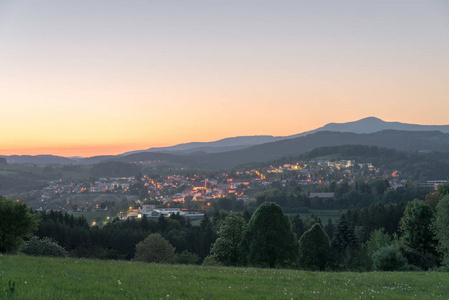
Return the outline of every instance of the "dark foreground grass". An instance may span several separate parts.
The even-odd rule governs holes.
[[[309,272],[290,270],[212,267],[169,265],[159,265],[133,262],[74,259],[57,259],[2,255],[0,259],[0,298],[13,299],[373,299],[420,299],[449,298],[449,274],[425,272],[399,272],[345,273]],[[10,281],[15,284],[15,289],[9,285]]]

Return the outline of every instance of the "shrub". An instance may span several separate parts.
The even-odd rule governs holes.
[[[405,266],[407,262],[406,258],[402,254],[398,246],[396,245],[390,245],[381,248],[373,254],[374,264],[377,270],[384,271],[392,271],[399,270]]]
[[[181,253],[178,254],[177,253],[173,263],[177,264],[192,265],[197,264],[200,258],[199,257],[199,256],[186,250]]]
[[[68,253],[65,249],[56,242],[50,238],[46,237],[40,239],[34,235],[30,240],[29,239],[20,251],[28,255],[37,256],[65,257],[67,257]]]
[[[135,260],[140,261],[152,263],[167,263],[172,262],[175,257],[175,248],[159,234],[158,233],[154,234],[151,234],[144,240],[140,242],[136,245],[136,249]]]
[[[205,257],[201,265],[204,266],[223,266],[223,264],[215,259],[214,257],[209,255]]]

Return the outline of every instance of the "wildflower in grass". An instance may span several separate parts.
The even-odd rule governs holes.
[[[120,285],[121,285],[121,281],[119,280],[116,282]]]

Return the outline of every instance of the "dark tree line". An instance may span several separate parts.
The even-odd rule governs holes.
[[[412,185],[407,187],[394,190],[390,188],[390,184],[385,178],[379,177],[367,181],[361,180],[357,180],[354,184],[350,184],[343,182],[339,184],[332,182],[323,188],[323,192],[333,192],[335,196],[331,199],[310,198],[308,191],[302,191],[300,187],[296,186],[277,187],[260,192],[255,196],[257,206],[265,202],[274,202],[282,207],[286,213],[302,213],[307,212],[309,208],[316,209],[336,209],[363,208],[378,204],[407,202],[417,198],[423,199],[426,195],[426,191],[421,190]]]
[[[449,230],[449,184],[439,187],[438,192],[427,195],[425,200],[414,199],[413,201],[384,204],[380,203],[364,208],[352,209],[342,212],[336,225],[329,219],[324,226],[318,217],[312,215],[302,220],[299,216],[287,217],[280,206],[273,202],[263,202],[252,215],[247,210],[240,214],[220,210],[214,213],[213,222],[206,216],[197,227],[179,215],[173,215],[168,218],[160,217],[156,220],[150,220],[146,218],[121,221],[116,219],[102,227],[94,226],[90,228],[85,218],[59,212],[37,213],[30,219],[40,221],[36,236],[42,238],[50,238],[66,249],[71,257],[107,259],[132,259],[140,256],[135,253],[137,245],[141,245],[141,254],[154,258],[144,245],[148,244],[157,248],[156,242],[167,247],[171,261],[176,250],[174,263],[212,262],[235,266],[274,267],[343,271],[396,270],[427,270],[433,268],[449,268]],[[24,213],[27,207],[2,199],[3,216],[15,205],[19,205]],[[11,231],[3,229],[10,222],[0,224],[2,236],[1,245],[5,245],[5,233]],[[32,234],[28,231],[24,236],[19,236],[17,241]]]
[[[178,254],[186,250],[197,255],[202,259],[208,255],[211,245],[215,242],[216,232],[208,218],[203,219],[199,226],[193,226],[181,216],[175,214],[169,218],[161,217],[156,220],[149,220],[145,217],[139,220],[131,220],[121,221],[116,219],[102,227],[94,226],[90,228],[85,218],[81,217],[76,218],[72,215],[65,213],[51,211],[47,213],[40,213],[41,221],[35,235],[41,238],[46,237],[51,237],[67,250],[70,256],[77,257],[108,259],[131,259],[135,256],[136,244],[142,241],[149,235],[153,233],[159,233],[175,247]]]

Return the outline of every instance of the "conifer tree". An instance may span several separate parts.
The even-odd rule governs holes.
[[[244,235],[240,245],[241,257],[241,263],[253,266],[274,268],[275,267],[285,267],[292,266],[296,261],[298,254],[298,247],[295,234],[293,232],[289,218],[285,215],[280,206],[271,202],[266,202],[260,205],[252,216]]]
[[[310,270],[325,270],[325,269],[330,257],[330,242],[329,238],[322,228],[320,224],[316,223],[307,231],[302,235],[299,241],[299,267]]]

